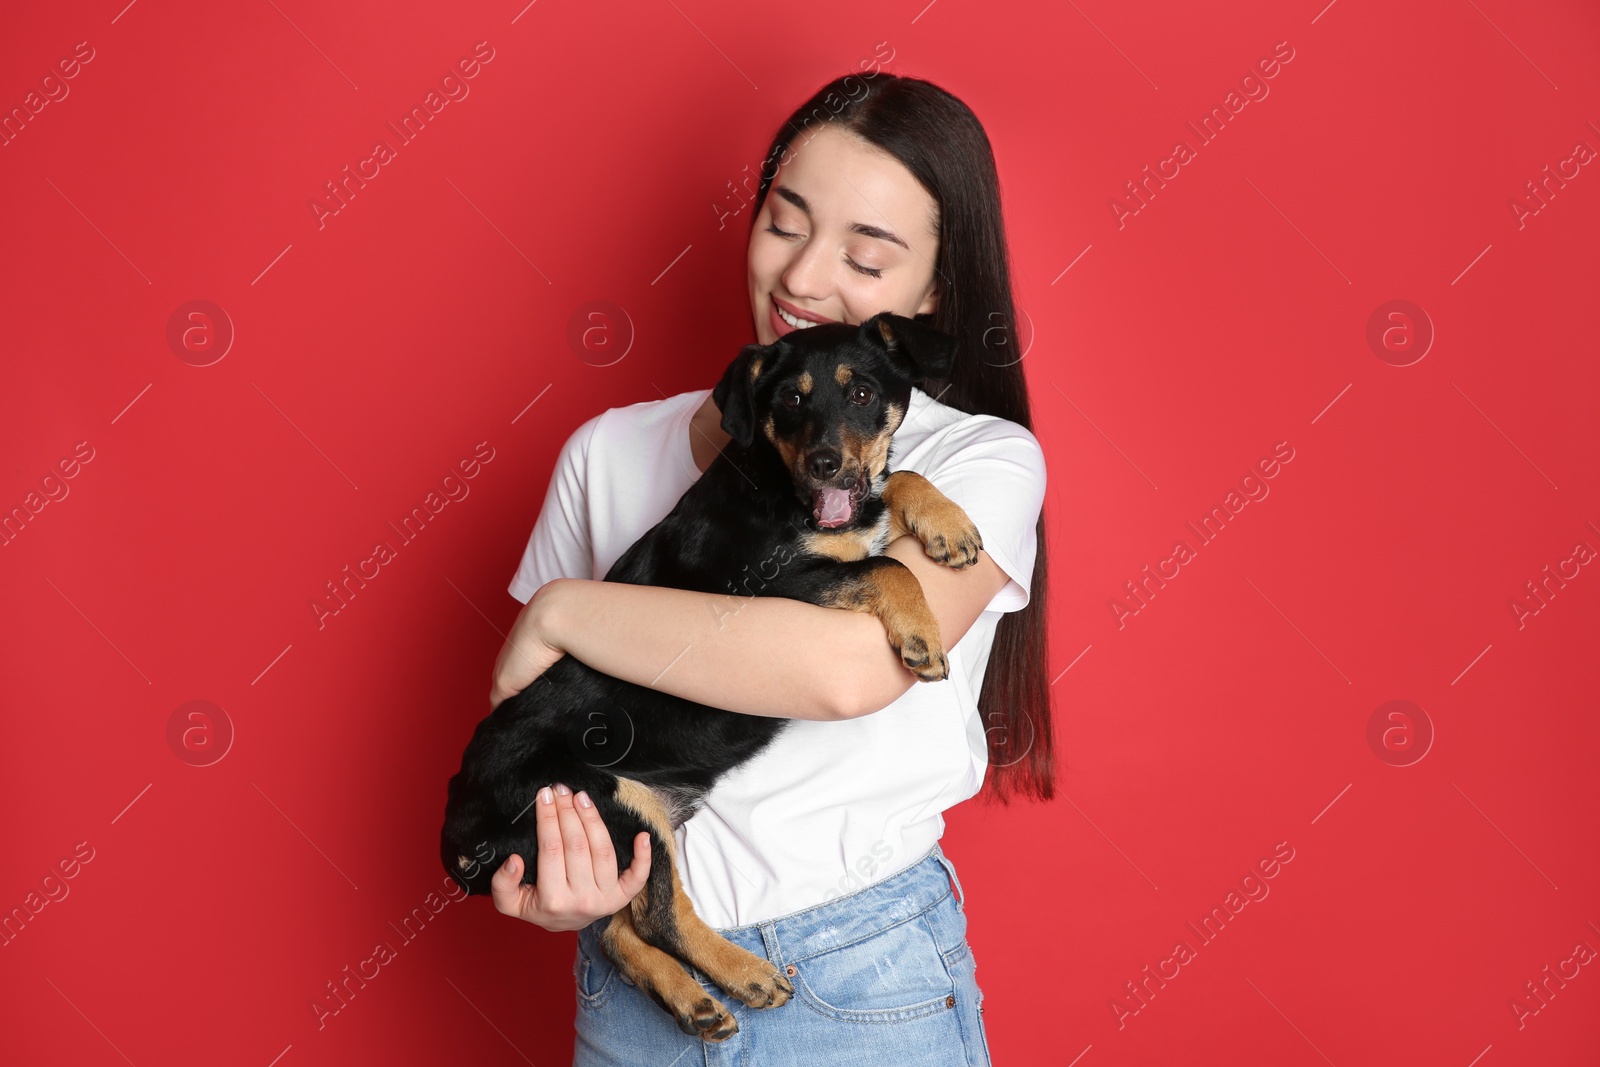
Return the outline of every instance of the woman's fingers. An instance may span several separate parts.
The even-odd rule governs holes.
[[[529,887],[523,886],[520,881],[523,869],[521,857],[513,854],[498,868],[491,880],[491,894],[496,910],[503,914],[525,917],[525,908]]]
[[[650,832],[641,830],[634,839],[634,858],[629,868],[618,875],[615,849],[607,829],[596,808],[582,804],[573,794],[559,795],[553,787],[543,787],[535,798],[536,862],[537,886],[522,885],[525,859],[515,854],[507,857],[490,881],[495,909],[552,930],[576,929],[625,905],[645,887],[651,862]]]
[[[565,882],[574,896],[581,900],[589,897],[596,886],[594,863],[591,856],[589,838],[583,822],[575,808],[573,795],[563,783],[555,788],[555,806],[565,857]]]
[[[587,831],[594,882],[601,896],[619,908],[639,893],[647,880],[650,860],[649,849],[650,834],[645,830],[635,836],[633,862],[627,870],[618,875],[616,853],[611,836],[596,808],[584,805],[588,794],[581,792],[574,795],[575,808]]]
[[[540,788],[534,803],[537,850],[536,882],[541,894],[541,900],[548,902],[554,897],[562,897],[568,881],[564,845],[552,788],[547,786]]]
[[[617,882],[616,859],[615,850],[608,830],[586,792],[581,791],[573,796],[576,811],[586,835],[591,862],[590,866],[594,883],[604,893],[608,893]]]
[[[650,836],[647,831],[641,831],[635,838],[633,863],[618,879],[617,884],[627,900],[632,900],[645,886],[648,876],[651,861]]]

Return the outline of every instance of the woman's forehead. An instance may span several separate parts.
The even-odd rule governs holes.
[[[815,222],[850,226],[855,223],[886,228],[909,240],[913,236],[937,237],[937,203],[904,165],[885,151],[851,133],[830,125],[815,133],[797,137],[791,147],[791,158],[781,165],[774,178],[772,193],[781,202],[801,201]],[[793,197],[778,193],[780,187]]]

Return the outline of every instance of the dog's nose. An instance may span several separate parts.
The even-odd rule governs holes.
[[[808,459],[808,469],[813,476],[819,479],[827,479],[832,477],[839,471],[842,460],[841,455],[837,452],[829,450],[816,453]]]

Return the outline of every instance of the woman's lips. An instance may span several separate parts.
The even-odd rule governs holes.
[[[781,318],[778,312],[777,298],[769,296],[769,319],[777,337],[781,337],[800,328],[792,326]],[[798,318],[808,318],[804,315],[797,314],[791,309],[787,309]]]
[[[781,337],[797,329],[791,326],[779,316],[775,302],[769,302],[769,315],[770,323],[777,337]]]

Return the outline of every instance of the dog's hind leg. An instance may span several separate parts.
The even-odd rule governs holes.
[[[725,1006],[709,995],[684,969],[677,959],[644,940],[635,927],[635,904],[631,903],[615,913],[600,936],[603,949],[624,976],[670,1014],[685,1033],[710,1042],[720,1042],[738,1031],[737,1022]]]
[[[727,940],[708,926],[694,910],[676,871],[676,844],[669,814],[657,794],[639,781],[619,777],[615,798],[645,821],[652,832],[652,863],[646,888],[630,903],[631,932],[644,943],[698,967],[718,986],[754,1009],[781,1006],[793,995],[793,985],[772,962]],[[682,1009],[695,1005],[681,1002],[667,1008],[683,1026],[686,1017],[698,1026],[698,1016]],[[688,981],[694,1001],[705,1000],[718,1007],[695,981]],[[680,966],[677,974],[688,978]],[[737,1029],[730,1015],[728,1024]]]

